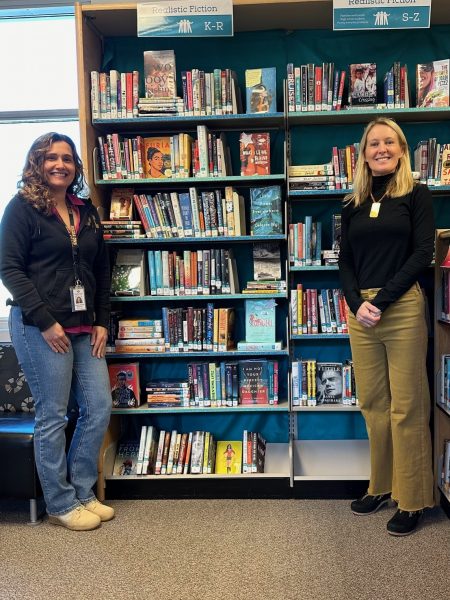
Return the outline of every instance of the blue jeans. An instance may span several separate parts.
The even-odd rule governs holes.
[[[54,353],[48,345],[37,327],[23,325],[21,308],[12,306],[9,321],[11,337],[17,356],[29,385],[35,402],[35,426],[34,441],[36,464],[48,513],[52,515],[64,514],[95,497],[92,489],[97,479],[97,459],[109,420],[112,404],[108,372],[105,360],[91,356],[90,334],[68,335],[71,345],[67,354]],[[69,397],[77,403],[79,414],[67,457],[65,451],[65,433]]]

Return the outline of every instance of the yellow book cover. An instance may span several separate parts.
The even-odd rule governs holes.
[[[241,473],[242,459],[242,441],[218,441],[216,451],[215,474],[226,474],[233,475]]]
[[[163,136],[161,137],[148,137],[144,138],[144,154],[143,158],[144,166],[144,174],[145,178],[168,178],[172,177],[171,151],[170,148],[170,136]]]

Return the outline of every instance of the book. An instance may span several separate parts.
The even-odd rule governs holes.
[[[316,376],[317,404],[341,404],[343,400],[343,382],[342,363],[324,362],[316,362]]]
[[[450,64],[450,59],[447,59],[417,64],[416,71],[416,107],[438,107],[449,106],[449,86]]]
[[[144,251],[137,249],[119,249],[112,269],[111,282],[111,294],[118,296],[144,296],[146,288],[145,259]]]
[[[176,71],[175,54],[174,50],[150,50],[144,52],[144,76],[145,98],[171,99],[176,97]]]
[[[274,351],[278,351],[282,350],[283,346],[283,341],[269,342],[257,342],[239,341],[237,344],[237,350],[240,351],[259,352]]]
[[[265,67],[267,68],[250,69],[246,69],[245,74],[246,98],[246,114],[263,113],[272,113],[276,112],[276,67]]]
[[[351,64],[349,67],[350,74],[349,97],[349,106],[375,106],[377,98],[376,71],[376,63],[359,63],[357,64]]]
[[[281,279],[281,269],[280,246],[278,242],[261,242],[253,244],[253,263],[254,279],[255,281],[264,280],[277,280]]]
[[[270,133],[242,133],[240,136],[240,160],[241,166],[240,171],[240,175],[244,177],[268,175],[271,173],[270,166]]]
[[[216,450],[215,473],[218,474],[233,475],[241,473],[242,465],[242,441],[217,441]]]
[[[249,299],[245,301],[245,342],[254,342],[275,343],[275,338],[276,302],[272,299]]]
[[[239,397],[242,404],[265,404],[269,403],[269,372],[268,361],[264,359],[260,360],[255,359],[251,360],[242,360],[238,362],[239,378]]]
[[[111,200],[109,217],[111,221],[122,220],[131,220],[133,215],[133,200],[134,190],[131,188],[113,188],[111,195]]]
[[[108,369],[110,381],[112,398],[112,404],[114,408],[133,408],[140,405],[140,390],[139,367],[139,363],[133,362],[131,363],[114,363],[108,365]]]
[[[116,453],[113,470],[113,476],[129,476],[137,474],[137,466],[140,443],[140,439],[134,439],[132,440],[126,440],[119,442],[118,448]]]
[[[281,206],[281,186],[268,186],[264,187],[250,188],[250,199],[251,203],[250,214],[250,227],[251,235],[257,236],[265,236],[279,234],[283,234],[283,228]]]
[[[158,137],[148,137],[144,138],[144,154],[143,158],[144,162],[144,178],[168,178],[172,177],[172,173],[171,152],[170,148],[171,144],[171,140],[170,136],[162,136]]]

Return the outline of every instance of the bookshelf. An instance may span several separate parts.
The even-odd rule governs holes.
[[[442,318],[442,299],[443,295],[442,282],[442,270],[441,265],[447,254],[450,243],[450,230],[438,229],[436,233],[435,286],[434,339],[434,376],[435,380],[434,415],[434,459],[435,481],[435,496],[436,502],[441,504],[448,516],[450,513],[450,492],[444,488],[441,481],[444,441],[450,439],[450,410],[440,402],[441,396],[441,355],[450,353],[450,323]]]
[[[313,407],[293,407],[294,482],[347,479],[349,481],[368,480],[370,471],[370,462],[368,442],[365,429],[359,406],[322,406]],[[346,110],[335,113],[305,112],[287,112],[288,147],[290,151],[287,164],[322,164],[330,159],[332,145],[338,145],[343,138],[347,144],[359,140],[364,125],[376,116],[387,115],[401,123],[411,148],[422,133],[430,128],[438,135],[450,135],[447,125],[450,114],[450,108],[435,108],[427,110],[408,108],[410,109],[376,110]],[[322,222],[322,249],[330,249],[331,214],[340,212],[341,201],[348,190],[288,190],[288,217],[290,223],[300,222],[306,214]],[[299,357],[312,358],[322,361],[343,361],[351,358],[348,334],[291,335],[291,362]],[[313,266],[289,267],[291,290],[300,282],[307,288],[339,287],[339,279],[336,266]],[[449,186],[430,187],[433,194],[437,224],[448,222],[448,217],[444,214],[450,191]],[[432,307],[432,299],[436,295],[428,273],[420,283],[425,287]],[[441,408],[437,408],[436,443],[443,445],[442,430]],[[313,430],[318,431],[324,439],[305,440]],[[348,431],[352,439],[342,439],[344,431]],[[303,140],[317,140],[306,146]],[[326,133],[325,143],[323,133],[324,129]]]
[[[381,74],[394,59],[408,60],[411,81],[414,81],[414,65],[419,62],[450,56],[448,28],[450,17],[446,0],[433,0],[430,23],[437,28],[442,56],[423,46],[433,32],[426,30],[403,32],[332,32],[332,0],[298,0],[276,1],[234,0],[235,38],[190,40],[188,52],[184,40],[136,38],[136,3],[76,5],[76,16],[82,158],[93,201],[98,206],[108,206],[112,186],[140,187],[151,193],[162,186],[153,180],[100,180],[94,157],[97,136],[113,131],[121,134],[192,132],[200,121],[214,131],[225,131],[231,135],[238,131],[255,130],[276,132],[276,166],[266,178],[227,177],[223,180],[213,179],[166,180],[163,188],[168,191],[186,190],[189,185],[209,189],[232,185],[242,190],[247,200],[249,187],[270,184],[286,185],[285,155],[298,164],[328,161],[332,145],[360,140],[363,124],[375,117],[376,111],[345,110],[338,113],[287,113],[283,111],[283,81],[287,63],[321,62],[338,56],[342,66],[358,60],[376,60]],[[279,298],[280,316],[278,325],[287,349],[277,355],[285,373],[284,395],[277,408],[237,409],[191,410],[164,411],[141,408],[131,411],[114,410],[104,446],[106,452],[100,461],[99,493],[104,495],[111,474],[116,445],[124,425],[138,430],[141,424],[158,423],[168,419],[183,430],[196,429],[197,422],[212,422],[220,415],[219,439],[230,439],[226,431],[239,440],[244,421],[251,418],[276,433],[268,448],[267,474],[259,479],[278,479],[292,488],[317,482],[362,482],[369,477],[368,452],[364,423],[357,407],[301,407],[292,411],[287,380],[290,360],[305,350],[330,362],[338,356],[350,358],[348,336],[291,336],[284,320],[287,315],[287,298]],[[239,115],[201,117],[148,118],[91,121],[90,100],[90,72],[114,68],[125,71],[135,68],[142,72],[142,50],[151,48],[174,48],[177,59],[177,72],[192,67],[228,66],[237,70],[242,90],[244,69],[262,66],[277,66],[277,113],[269,115]],[[401,122],[411,147],[419,140],[433,136],[450,139],[449,123],[450,109],[410,109],[383,111]],[[334,211],[339,213],[343,190],[323,192],[291,192],[287,202],[289,215],[286,222],[309,213],[326,222]],[[285,276],[291,283],[301,281],[313,287],[338,287],[337,268],[318,266],[286,270]],[[145,373],[159,373],[164,368],[181,369],[184,361],[214,359],[221,356],[194,352],[195,356],[162,355],[152,356],[128,355],[126,359],[139,359],[145,366]],[[134,315],[143,310],[155,315],[162,305],[182,305],[185,300],[178,297],[114,299],[113,309],[120,308]],[[245,253],[256,238],[243,237],[207,239],[208,247],[233,247],[236,253]],[[119,240],[107,243],[116,248],[167,248],[172,239],[156,240]],[[435,189],[437,221],[441,227],[448,226],[446,202],[450,189]],[[243,308],[244,296],[206,298],[220,305],[228,303]],[[384,35],[390,35],[390,47],[399,47],[396,55],[386,56]],[[197,239],[184,239],[182,244],[194,249]],[[189,301],[201,306],[206,299],[191,297]],[[110,361],[124,360],[124,355],[108,357]],[[355,56],[355,48],[365,48],[361,56]],[[234,361],[244,355],[227,353]],[[286,250],[286,238],[284,234],[279,240]]]

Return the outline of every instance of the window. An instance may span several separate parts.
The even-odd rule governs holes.
[[[0,11],[0,48],[2,80],[2,93],[0,97],[0,160],[2,167],[2,193],[0,197],[0,218],[7,203],[16,192],[26,154],[32,142],[40,135],[49,131],[56,131],[69,135],[74,141],[79,151],[78,100],[76,58],[75,27],[73,9],[56,10],[54,16],[33,16],[37,10],[15,11]],[[4,303],[10,294],[0,284],[0,341],[5,341],[6,320],[9,310]],[[28,18],[18,17],[12,13],[26,13]],[[71,15],[61,16],[69,11]]]

